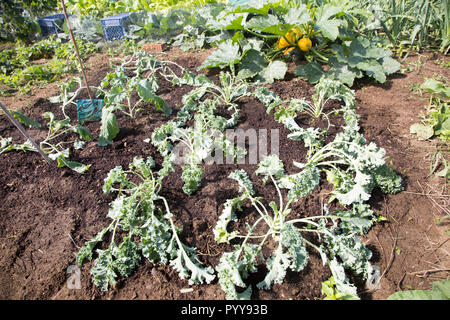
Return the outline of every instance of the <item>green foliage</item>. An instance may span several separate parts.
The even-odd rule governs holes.
[[[164,9],[182,7],[190,7],[207,4],[208,3],[214,3],[218,1],[214,0],[172,0],[168,1],[156,0],[94,0],[68,0],[67,5],[70,12],[78,13],[82,16],[93,16],[101,18],[125,12],[130,12],[143,10],[150,11],[154,11]]]
[[[428,176],[430,176],[433,174],[437,177],[442,177],[448,181],[450,181],[450,166],[448,162],[444,156],[442,151],[434,151],[432,155],[431,163],[430,164],[430,168]],[[444,168],[438,171],[437,170],[440,165]]]
[[[113,71],[106,75],[101,84],[101,91],[104,97],[106,107],[112,111],[119,110],[132,118],[134,118],[144,102],[148,102],[156,106],[157,110],[162,111],[165,115],[169,115],[172,111],[165,101],[155,93],[159,88],[158,80],[156,76],[156,72],[163,72],[167,70],[166,62],[159,61],[152,56],[142,51],[135,51],[131,58],[120,65],[113,65]],[[131,97],[135,92],[140,99],[134,104],[131,101]],[[127,72],[132,71],[133,75],[127,77]],[[148,74],[144,78],[144,73]]]
[[[377,186],[382,192],[386,193],[395,194],[403,190],[403,186],[401,177],[395,173],[393,169],[386,164],[377,168],[374,173],[374,179]]]
[[[104,147],[108,145],[112,144],[113,139],[116,137],[120,130],[118,126],[116,115],[109,109],[105,107],[102,110],[101,127],[99,136],[98,141],[98,145]]]
[[[322,294],[327,296],[323,299],[326,300],[359,300],[359,297],[355,295],[347,293],[342,293],[338,291],[336,287],[336,283],[333,276],[332,276],[326,281],[322,282]]]
[[[387,300],[450,300],[450,280],[444,280],[432,282],[432,290],[415,290],[399,291],[389,296]]]
[[[78,71],[78,64],[72,42],[64,42],[59,38],[53,36],[29,46],[19,43],[12,49],[5,50],[0,53],[0,85],[4,85],[7,88],[15,90],[20,89],[21,93],[29,91],[32,85],[37,85],[41,86],[54,81],[67,74]],[[97,51],[95,44],[81,40],[77,40],[77,44],[79,48],[80,54],[83,59]],[[46,59],[43,64],[35,61],[41,59]]]
[[[197,165],[190,165],[188,166],[184,166],[181,178],[184,182],[183,189],[184,192],[189,195],[193,193],[198,189],[201,184],[201,182],[203,175],[203,170],[201,166]]]
[[[35,121],[26,116],[20,112],[18,111],[13,111],[12,113],[13,117],[21,123],[30,128],[39,128],[42,126],[41,123]]]
[[[194,118],[194,127],[184,127],[183,123],[170,122],[156,129],[153,133],[152,138],[152,142],[163,155],[172,154],[178,157],[178,162],[184,164],[181,178],[184,182],[183,190],[187,194],[193,194],[200,186],[203,175],[202,162],[210,160],[214,151],[222,150],[222,156],[231,157],[235,159],[242,156],[243,151],[233,146],[221,132],[227,127],[227,121],[223,118],[214,114],[216,105],[208,100],[197,106],[198,110]],[[175,151],[172,144],[179,142]],[[182,108],[183,116],[186,116]]]
[[[356,2],[345,1],[325,3],[297,4],[290,2],[287,7],[285,3],[277,1],[265,1],[261,2],[251,2],[235,7],[225,7],[222,13],[215,17],[216,21],[209,22],[210,29],[223,30],[235,33],[228,36],[224,35],[225,39],[219,37],[218,49],[209,56],[204,62],[200,68],[211,68],[237,65],[241,78],[251,78],[259,74],[259,80],[271,82],[275,79],[283,79],[287,68],[284,62],[275,59],[282,49],[274,49],[273,39],[282,36],[294,28],[301,31],[303,36],[309,37],[313,43],[313,48],[306,52],[297,51],[296,55],[301,59],[305,59],[310,63],[297,66],[295,74],[314,83],[318,81],[322,75],[333,78],[352,86],[355,78],[369,76],[381,83],[385,82],[387,76],[400,70],[400,64],[391,57],[392,52],[378,46],[381,41],[371,40],[356,31],[355,23],[360,16],[367,17],[369,11],[359,9]],[[329,64],[328,72],[324,71],[321,64]]]
[[[450,5],[448,1],[423,0],[414,1],[410,0],[393,1],[387,0],[379,1],[369,0],[361,1],[361,8],[367,8],[371,13],[367,20],[362,20],[360,24],[363,31],[371,35],[381,32],[385,34],[393,46],[413,46],[419,49],[427,47],[440,47],[442,52],[448,51],[450,43]]]
[[[137,113],[143,108],[145,102],[155,106],[157,110],[162,112],[166,115],[170,115],[172,110],[164,100],[156,94],[159,88],[157,73],[165,79],[175,85],[181,85],[187,83],[197,82],[198,85],[203,82],[202,77],[196,77],[177,64],[169,61],[161,61],[150,55],[134,47],[134,53],[125,61],[120,65],[113,65],[113,71],[107,74],[101,83],[99,88],[91,86],[91,90],[95,89],[97,96],[104,98],[105,105],[103,106],[100,133],[98,139],[98,145],[103,146],[111,145],[120,130],[115,112],[120,111],[131,118],[135,118]],[[68,106],[76,104],[76,99],[84,88],[81,78],[72,78],[68,83],[61,85],[61,90],[59,95],[48,99],[54,103],[62,103],[62,109],[65,116],[67,117],[65,110]],[[182,77],[178,77],[172,68],[182,72]],[[137,97],[134,104],[131,96]],[[127,77],[127,72],[132,75]]]
[[[239,111],[235,102],[244,96],[248,95],[248,85],[231,74],[222,72],[219,77],[220,86],[208,80],[192,74],[187,74],[182,78],[174,78],[174,83],[179,84],[185,83],[198,86],[182,97],[183,106],[177,115],[178,121],[171,121],[155,129],[152,135],[152,143],[162,155],[173,154],[179,162],[184,164],[181,178],[184,182],[183,189],[186,194],[192,194],[200,187],[203,174],[203,170],[201,165],[203,161],[213,160],[213,152],[215,157],[223,156],[217,161],[223,161],[224,156],[228,159],[238,160],[245,155],[245,151],[236,146],[221,132],[236,125],[239,115]],[[224,107],[228,110],[233,112],[229,119],[216,114],[219,107]],[[185,125],[193,118],[195,126],[191,127]],[[210,98],[203,99],[208,93]],[[173,143],[179,143],[175,149]]]
[[[429,140],[431,141],[436,137],[446,143],[450,140],[450,107],[449,103],[450,93],[450,88],[447,82],[437,80],[432,78],[428,78],[420,85],[419,89],[429,93],[429,102],[426,108],[427,114],[420,117],[422,117],[421,121],[410,126],[410,133],[415,134],[419,140]],[[429,176],[433,174],[437,177],[442,177],[447,181],[450,177],[450,172],[449,167],[447,164],[445,148],[441,151],[438,146],[435,152],[433,152],[431,159]],[[440,164],[444,167],[441,170],[437,171]]]
[[[338,111],[343,113],[346,124],[342,133],[338,133],[333,141],[324,146],[320,132],[311,128],[305,129],[300,127],[295,121],[298,112],[305,112],[305,106],[310,107],[307,113],[314,115],[314,109],[304,100],[292,100],[288,105],[268,91],[260,91],[255,95],[267,106],[269,111],[275,109],[275,119],[285,125],[292,132],[287,136],[291,139],[303,141],[308,149],[308,162],[295,165],[304,170],[297,174],[291,175],[281,180],[282,186],[290,189],[289,193],[292,197],[303,196],[311,192],[318,183],[318,174],[316,170],[321,167],[327,172],[327,178],[335,187],[333,194],[341,203],[346,205],[356,202],[365,201],[369,199],[371,191],[377,185],[384,191],[395,193],[402,190],[401,178],[394,173],[390,168],[386,167],[384,157],[385,151],[376,147],[373,143],[366,144],[365,139],[359,134],[358,117],[354,112],[355,106],[354,92],[340,82],[327,79],[323,79],[315,86],[315,104],[323,106],[327,99],[334,99],[344,102],[344,106]],[[302,179],[306,179],[312,183],[305,184]],[[343,171],[342,164],[346,167]]]
[[[101,18],[124,12],[137,10],[141,10],[144,8],[139,1],[131,1],[123,0],[119,1],[109,0],[67,0],[67,7],[70,12],[84,16],[92,16]]]
[[[54,10],[57,4],[57,0],[46,0],[42,1],[26,0],[22,1],[12,0],[3,0],[0,8],[2,12],[0,15],[0,23],[2,27],[0,30],[0,39],[4,39],[8,40],[15,39],[30,40],[39,32],[40,28],[36,21],[36,18],[40,17]]]
[[[358,37],[349,43],[333,44],[332,48],[336,55],[329,58],[328,63],[331,67],[326,73],[318,63],[311,66],[298,66],[295,71],[296,75],[308,81],[315,81],[320,78],[320,75],[340,81],[351,87],[356,79],[365,76],[373,77],[377,82],[384,83],[386,80],[386,76],[390,75],[400,70],[400,63],[391,57],[392,52],[386,49],[377,46],[377,42],[362,37]]]
[[[309,149],[305,163],[293,162],[302,171],[292,174],[286,174],[282,161],[275,155],[268,156],[260,162],[254,174],[261,175],[265,184],[269,181],[274,185],[279,197],[279,204],[256,197],[252,184],[246,172],[242,170],[235,170],[229,177],[238,182],[240,195],[226,202],[214,230],[215,239],[219,243],[228,243],[232,240],[244,239],[241,246],[252,244],[268,270],[264,279],[256,287],[268,290],[273,284],[282,283],[288,270],[301,271],[307,263],[309,255],[306,244],[318,251],[324,263],[328,264],[333,275],[333,279],[323,284],[323,292],[330,299],[358,299],[356,287],[351,283],[346,274],[346,270],[350,270],[356,275],[366,279],[372,279],[377,269],[370,264],[372,254],[359,237],[367,232],[377,220],[369,205],[364,202],[370,199],[372,190],[377,186],[384,192],[395,193],[403,189],[402,180],[385,161],[385,151],[366,141],[359,133],[358,117],[355,112],[355,93],[339,81],[325,79],[321,79],[315,88],[316,92],[315,104],[330,98],[345,103],[336,113],[342,113],[346,124],[333,140],[325,144],[321,132],[313,128],[303,129],[295,121],[298,112],[304,112],[304,101],[283,101],[272,92],[264,88],[259,88],[252,93],[267,107],[268,112],[274,111],[275,119],[285,125],[291,132],[288,137],[295,140],[303,141]],[[309,195],[319,184],[321,171],[326,172],[328,181],[334,186],[329,202],[337,199],[344,206],[351,206],[351,209],[335,209],[332,214],[325,204],[322,215],[304,217],[296,219],[289,219],[291,212],[290,206],[300,199]],[[248,272],[255,272],[255,265],[239,273],[239,266],[242,247],[235,247],[234,251],[223,254],[218,267],[219,282],[229,299],[243,298],[237,295],[236,286],[246,288],[244,281]],[[247,233],[242,234],[237,230],[229,230],[229,222],[239,220],[238,212],[242,210],[245,202],[249,202],[259,215],[252,225],[246,224]],[[266,240],[270,235],[276,243],[271,256],[265,257],[262,253]],[[313,232],[320,235],[320,244],[311,243],[301,236],[303,232]],[[246,299],[252,293],[249,287],[244,290]],[[283,197],[280,189],[288,189],[287,196]],[[224,270],[234,270],[234,279]],[[265,222],[265,229],[258,225]],[[234,263],[235,267],[229,266]]]
[[[257,256],[260,255],[260,248],[254,245],[242,244],[244,245],[236,245],[233,252],[226,252],[222,254],[219,264],[216,268],[218,273],[219,283],[221,287],[224,291],[228,300],[249,300],[252,293],[252,288],[245,285],[244,280],[248,277],[250,273],[257,271],[256,264],[257,266]],[[236,286],[246,289],[244,291],[239,293],[236,289]]]
[[[424,116],[421,122],[413,124],[410,128],[411,133],[417,134],[419,140],[426,140],[436,136],[446,142],[450,140],[450,109],[449,105],[450,93],[450,87],[444,82],[431,78],[424,80],[419,89],[425,91],[430,95],[428,107],[427,108],[428,114]]]
[[[21,144],[14,144],[12,143],[13,139],[11,137],[5,138],[0,136],[0,154],[3,154],[12,151],[21,151],[25,152],[30,151],[36,151],[32,144],[27,140],[25,143]]]
[[[345,275],[344,268],[352,270],[364,278],[368,277],[373,269],[369,262],[371,253],[355,235],[355,230],[366,232],[374,219],[373,213],[367,206],[355,205],[351,213],[338,212],[332,215],[325,206],[325,215],[313,216],[297,219],[288,219],[291,212],[290,205],[306,194],[297,194],[296,197],[291,196],[284,200],[279,188],[290,188],[289,184],[282,182],[288,178],[302,186],[311,185],[313,190],[317,184],[305,178],[300,182],[284,173],[283,164],[275,155],[265,158],[259,165],[256,173],[264,176],[266,182],[269,178],[274,185],[279,195],[279,205],[273,201],[269,203],[272,213],[268,210],[259,197],[254,196],[252,184],[244,170],[235,170],[229,177],[238,181],[240,196],[227,201],[214,231],[216,241],[228,243],[232,239],[243,239],[242,244],[236,247],[233,251],[224,253],[217,268],[219,281],[228,299],[250,298],[251,287],[246,288],[244,280],[248,277],[248,272],[256,272],[256,258],[251,265],[244,257],[240,260],[244,248],[253,248],[252,256],[259,256],[261,261],[265,261],[268,272],[263,280],[257,284],[257,288],[269,290],[274,284],[282,283],[286,275],[287,270],[300,271],[304,269],[308,261],[309,255],[306,244],[318,250],[324,262],[329,264],[337,279],[339,290],[346,294],[356,296],[356,289],[348,281]],[[247,225],[247,234],[241,234],[237,231],[228,232],[227,228],[229,222],[238,219],[237,211],[241,211],[244,201],[248,201],[260,216],[252,225]],[[261,250],[270,235],[278,245],[270,257],[265,258]],[[313,244],[303,238],[302,232],[315,232],[323,237],[323,241],[320,247]],[[263,221],[267,224],[268,231],[262,234],[258,225]],[[244,295],[237,294],[236,286],[245,288]],[[252,241],[259,241],[259,244],[248,244]],[[370,222],[364,225],[365,220]]]
[[[237,182],[239,194],[225,203],[213,232],[217,243],[233,243],[232,250],[223,253],[216,268],[220,284],[228,299],[250,299],[253,289],[245,283],[250,273],[257,272],[259,264],[265,264],[267,272],[256,288],[267,290],[283,282],[288,270],[299,272],[307,266],[311,248],[316,250],[333,275],[321,288],[328,299],[357,299],[357,290],[345,273],[350,271],[364,279],[370,279],[376,270],[370,263],[371,253],[359,237],[367,232],[377,219],[367,202],[376,186],[383,192],[395,193],[402,190],[402,180],[385,161],[385,152],[359,134],[359,125],[354,92],[349,88],[357,78],[368,76],[382,83],[401,66],[376,37],[360,34],[359,21],[370,18],[370,13],[351,1],[309,1],[307,5],[296,1],[251,1],[233,6],[223,4],[153,13],[154,8],[173,6],[183,2],[113,1],[69,0],[69,10],[92,16],[73,20],[83,56],[89,55],[95,46],[87,41],[99,41],[99,17],[126,11],[147,10],[131,13],[125,37],[139,41],[165,40],[186,50],[216,45],[217,49],[198,68],[221,68],[218,81],[212,81],[202,74],[195,74],[172,62],[159,60],[130,45],[130,54],[105,77],[95,93],[105,101],[98,141],[99,146],[110,145],[119,132],[116,111],[135,118],[142,108],[150,105],[168,116],[173,111],[158,94],[161,78],[175,85],[187,85],[195,87],[182,98],[182,106],[175,118],[153,130],[151,141],[164,158],[160,171],[156,172],[154,159],[135,157],[127,170],[117,167],[110,171],[104,181],[103,192],[116,194],[107,215],[112,222],[82,247],[76,258],[78,264],[95,259],[91,271],[93,284],[105,291],[116,284],[118,277],[129,277],[144,257],[153,263],[168,264],[191,284],[210,283],[215,277],[213,268],[200,265],[195,249],[182,243],[168,202],[161,194],[163,179],[174,170],[180,146],[184,147],[181,179],[185,194],[192,194],[200,188],[203,176],[202,163],[211,159],[212,152],[220,150],[235,160],[246,153],[224,137],[223,131],[236,125],[239,118],[238,100],[250,94],[248,81],[271,83],[286,76],[288,56],[280,57],[283,50],[276,48],[276,40],[293,28],[299,28],[304,36],[312,39],[313,47],[310,51],[293,50],[291,56],[308,62],[298,66],[294,74],[315,84],[314,93],[310,98],[284,100],[260,85],[252,92],[290,132],[287,138],[302,142],[308,150],[304,163],[293,162],[299,171],[288,175],[282,161],[274,154],[260,161],[255,173],[266,184],[272,184],[278,196],[278,202],[257,196],[248,174],[243,170],[236,170],[228,176]],[[61,85],[61,95],[50,100],[61,104],[65,120],[56,120],[53,114],[47,112],[49,135],[42,145],[52,159],[81,173],[90,167],[69,160],[69,149],[62,146],[72,142],[75,149],[83,148],[84,140],[94,139],[84,126],[72,126],[64,111],[84,89],[80,78]],[[5,51],[0,54],[0,67],[4,75],[17,78],[15,87],[33,79],[48,81],[54,71],[30,64],[29,60],[54,57],[63,61],[74,62],[72,48],[52,38],[31,47]],[[331,213],[326,204],[318,215],[297,213],[300,218],[293,219],[291,205],[315,191],[323,172],[333,188],[329,202],[338,200],[337,207]],[[331,99],[343,104],[332,113],[342,114],[345,124],[333,140],[325,140],[327,129],[304,128],[295,120],[301,112],[310,115],[313,123],[318,118],[329,119],[325,109]],[[28,144],[14,145],[10,138],[0,138],[0,153],[15,150],[33,150]],[[230,223],[248,218],[238,216],[244,205],[258,215],[250,224]],[[76,132],[81,140],[52,143],[53,138],[68,132]],[[14,116],[27,126],[38,128],[40,124],[19,113]],[[429,82],[424,90],[433,90],[436,95],[448,94],[439,84]],[[315,233],[314,242],[309,242],[303,233]],[[266,242],[270,236],[273,240],[269,249]],[[107,240],[110,244],[98,245]]]
[[[75,125],[70,123],[70,118],[66,118],[62,120],[57,120],[52,112],[47,112],[43,114],[44,118],[48,119],[47,124],[48,129],[46,137],[40,143],[40,147],[43,152],[48,155],[49,159],[57,161],[57,167],[67,167],[81,174],[85,173],[91,167],[81,163],[69,160],[70,154],[70,149],[66,146],[71,144],[82,147],[84,141],[88,141],[92,140],[92,136],[88,130],[79,124]],[[0,154],[12,151],[32,151],[37,152],[37,150],[33,147],[29,141],[22,144],[12,144],[12,138],[0,138]],[[14,110],[13,115],[18,121],[31,128],[44,130],[41,123],[33,120],[20,112]],[[72,140],[67,139],[75,133],[81,140],[76,139]],[[65,140],[61,141],[60,136],[64,136]]]
[[[235,43],[231,40],[227,40],[219,45],[218,49],[211,55],[207,58],[199,68],[199,69],[208,68],[213,68],[218,67],[223,68],[237,63],[241,60],[242,56],[239,49],[239,45]]]

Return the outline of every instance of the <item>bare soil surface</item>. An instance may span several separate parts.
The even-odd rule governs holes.
[[[92,165],[83,176],[65,168],[49,167],[37,153],[12,152],[0,156],[0,299],[168,299],[225,299],[217,279],[212,284],[192,286],[193,291],[182,293],[190,285],[169,267],[156,265],[144,259],[141,264],[129,278],[119,279],[116,287],[105,293],[92,285],[90,272],[92,261],[81,266],[81,289],[69,289],[66,284],[68,267],[75,264],[75,255],[81,246],[108,224],[107,212],[114,195],[105,195],[102,191],[103,181],[110,169],[120,165],[126,168],[135,156],[153,156],[157,162],[162,160],[156,149],[144,140],[151,137],[152,130],[169,120],[149,105],[133,120],[124,116],[118,116],[120,132],[113,145],[105,148],[98,147],[96,141],[88,142],[83,150],[74,150],[70,159]],[[440,75],[448,79],[450,70],[438,62],[448,62],[448,57],[427,54],[408,58],[404,65],[413,70],[392,76],[383,86],[363,79],[355,87],[363,136],[386,150],[387,155],[406,182],[406,190],[396,195],[385,195],[375,190],[370,202],[373,208],[388,220],[376,225],[363,239],[373,253],[372,263],[381,269],[382,275],[379,288],[367,288],[361,283],[358,287],[363,299],[384,299],[396,291],[410,289],[429,289],[431,281],[449,278],[450,259],[449,223],[437,224],[436,219],[448,213],[449,201],[443,181],[427,178],[429,168],[430,142],[417,140],[409,131],[409,126],[417,121],[427,101],[411,91],[413,85],[422,83],[425,77]],[[212,232],[226,200],[237,195],[238,187],[226,177],[235,169],[242,168],[250,175],[257,193],[270,201],[278,199],[276,191],[271,185],[265,186],[254,173],[257,165],[247,164],[221,165],[205,164],[202,187],[191,197],[182,192],[181,166],[165,180],[163,194],[169,201],[177,225],[183,228],[182,237],[187,244],[197,248],[201,262],[214,267],[218,264],[221,252],[231,249],[229,245],[217,245]],[[283,283],[268,291],[254,289],[253,299],[269,300],[288,299],[321,299],[321,283],[331,275],[327,267],[322,266],[320,257],[311,251],[310,262],[301,273],[290,272]],[[291,162],[304,160],[306,150],[301,143],[287,139],[287,130],[274,119],[256,99],[249,97],[240,100],[241,114],[237,128],[268,129],[270,142],[270,129],[279,129],[280,157],[289,173],[297,172]],[[0,101],[10,109],[19,109],[33,119],[43,121],[42,113],[51,111],[61,118],[60,106],[49,102],[47,98],[57,94],[58,86],[54,84],[42,89],[36,88],[31,96],[0,97]],[[320,214],[323,201],[330,189],[323,176],[322,182],[314,193],[298,202],[293,208],[293,215],[303,216]],[[283,98],[299,98],[313,94],[312,86],[291,76],[285,81],[278,81],[268,87]],[[184,52],[176,48],[157,54],[161,59],[169,59],[194,72],[211,51]],[[108,56],[100,54],[89,58],[87,71],[91,85],[98,85],[110,69]],[[192,88],[174,86],[161,80],[159,93],[176,112],[181,106],[181,97]],[[0,115],[0,136],[12,137],[17,144],[25,140],[4,115]],[[255,284],[261,280],[265,271],[263,267],[250,277],[248,283]],[[339,130],[340,120],[333,117],[330,138]],[[94,136],[98,136],[99,123],[91,123],[87,126]],[[212,78],[217,78],[217,70],[202,71]],[[36,129],[28,132],[39,141],[40,134]],[[299,118],[300,125],[309,126],[308,120]],[[248,207],[243,214],[250,215],[251,211]],[[319,122],[314,125],[326,126]]]

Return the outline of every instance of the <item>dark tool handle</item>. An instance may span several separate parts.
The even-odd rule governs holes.
[[[37,144],[28,134],[23,127],[9,112],[4,106],[4,105],[0,103],[1,108],[9,119],[18,129],[31,143],[35,149],[39,152],[46,161],[46,162],[50,164],[52,162],[51,161],[47,156],[41,149]]]
[[[89,85],[87,79],[82,60],[81,59],[76,41],[71,28],[66,9],[65,5],[64,0],[61,0],[61,2],[68,28],[72,41],[74,45],[75,51],[80,64],[81,69],[84,79],[87,90],[90,100],[93,100]]]

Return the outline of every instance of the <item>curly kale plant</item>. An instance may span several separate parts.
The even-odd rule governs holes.
[[[162,187],[162,180],[173,170],[171,158],[166,157],[161,169],[157,172],[153,171],[155,164],[151,157],[145,159],[136,156],[127,171],[118,166],[110,171],[105,179],[103,190],[106,194],[116,192],[118,197],[111,203],[108,215],[112,222],[92,239],[85,244],[78,253],[76,259],[80,267],[86,259],[91,260],[94,256],[94,250],[97,254],[91,271],[93,283],[98,287],[105,291],[111,286],[115,285],[118,276],[127,277],[134,271],[143,257],[154,263],[170,264],[179,274],[182,279],[188,279],[190,284],[209,283],[215,278],[212,267],[203,268],[197,261],[196,250],[182,243],[178,235],[180,231],[174,224],[173,216],[167,200],[159,194]],[[112,234],[110,242],[106,249],[95,249],[97,244],[104,241],[106,234]]]
[[[256,285],[261,289],[270,289],[272,285],[282,283],[288,269],[295,271],[303,270],[308,261],[308,246],[318,251],[324,264],[328,264],[332,273],[334,293],[347,297],[357,298],[357,289],[348,279],[345,270],[349,270],[365,279],[373,279],[378,269],[370,264],[371,253],[359,237],[368,231],[376,220],[373,212],[365,202],[369,199],[374,188],[378,187],[382,192],[397,193],[403,189],[401,178],[386,164],[385,150],[367,142],[359,132],[359,118],[355,111],[355,101],[354,92],[337,80],[321,79],[316,86],[316,99],[314,103],[321,103],[319,110],[328,99],[338,100],[345,104],[335,112],[342,113],[345,123],[341,130],[330,143],[325,143],[323,137],[327,132],[318,128],[302,128],[296,121],[297,113],[305,112],[305,103],[294,101],[286,102],[265,88],[259,88],[253,93],[267,108],[268,112],[274,110],[275,119],[291,131],[287,138],[303,142],[308,149],[306,160],[302,163],[293,162],[301,171],[293,174],[286,174],[282,161],[275,155],[268,156],[260,162],[255,173],[263,176],[263,183],[271,182],[276,188],[279,198],[278,206],[273,200],[267,204],[262,198],[255,196],[251,181],[243,170],[236,170],[229,177],[238,182],[240,196],[227,200],[214,230],[215,239],[219,243],[227,243],[231,240],[242,240],[232,252],[224,253],[217,268],[219,281],[228,299],[241,299],[250,297],[252,289],[244,283],[250,272],[256,272],[258,264],[265,262],[268,271],[263,281]],[[338,200],[340,207],[332,214],[325,204],[322,214],[289,220],[291,204],[312,193],[319,184],[321,171],[326,173],[327,180],[334,186],[329,201]],[[250,203],[258,217],[252,225],[247,225],[247,233],[241,234],[236,230],[229,231],[229,223],[238,219],[237,212],[242,210],[245,201]],[[262,252],[270,236],[275,243],[275,248],[271,257],[265,257]],[[320,243],[313,243],[302,237],[305,232],[317,234]],[[281,189],[287,189],[287,195],[283,198]],[[236,287],[246,288],[243,292],[239,292]],[[311,108],[306,113],[314,115]]]
[[[246,285],[244,281],[251,272],[256,272],[259,263],[265,262],[268,271],[264,279],[257,284],[257,288],[268,290],[275,284],[282,284],[288,269],[298,272],[304,269],[309,259],[308,246],[318,251],[324,264],[328,264],[332,272],[339,291],[356,296],[356,287],[349,282],[344,270],[348,269],[367,279],[375,270],[369,262],[371,253],[357,236],[371,226],[374,220],[373,213],[368,206],[354,205],[351,211],[330,213],[325,205],[324,214],[296,219],[289,219],[291,212],[291,205],[299,199],[311,193],[319,181],[318,172],[314,170],[292,176],[286,175],[283,164],[276,155],[264,158],[255,173],[263,176],[263,180],[273,183],[279,196],[279,204],[272,201],[266,206],[263,199],[255,195],[251,181],[243,170],[235,170],[229,177],[238,182],[240,195],[227,201],[214,230],[216,242],[227,243],[233,239],[242,239],[241,243],[234,246],[234,250],[223,254],[217,267],[219,282],[228,299],[250,299],[252,287]],[[247,233],[241,234],[237,231],[228,232],[229,222],[239,219],[237,213],[246,202],[250,203],[258,217],[252,225],[247,225]],[[275,249],[270,257],[265,257],[262,252],[270,237],[275,243]],[[316,233],[323,242],[319,245],[315,244],[304,238],[303,233]],[[287,199],[283,197],[280,190],[286,182],[299,187],[290,189]],[[244,288],[244,292],[239,292],[236,287]]]

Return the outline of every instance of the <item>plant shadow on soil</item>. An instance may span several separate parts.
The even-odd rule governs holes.
[[[82,176],[67,169],[45,164],[38,154],[13,152],[1,156],[0,198],[3,204],[0,210],[0,270],[0,299],[225,299],[216,278],[210,285],[194,285],[191,293],[181,293],[180,289],[188,287],[187,281],[183,280],[168,266],[160,266],[143,259],[140,265],[129,278],[121,279],[109,292],[102,292],[91,283],[91,261],[81,267],[81,290],[72,290],[67,288],[67,268],[75,263],[75,255],[81,246],[110,222],[106,216],[113,195],[102,194],[103,180],[111,169],[119,165],[126,168],[135,156],[153,157],[159,165],[162,160],[156,149],[144,140],[150,137],[154,129],[174,117],[181,104],[181,97],[191,89],[186,87],[172,87],[170,83],[161,80],[159,92],[174,110],[173,116],[165,117],[148,104],[133,121],[122,115],[118,116],[120,131],[112,146],[102,148],[97,146],[95,141],[88,142],[84,150],[72,150],[71,159],[92,165],[89,171]],[[234,169],[244,169],[253,181],[256,193],[268,201],[278,201],[276,190],[270,185],[264,186],[259,177],[254,174],[257,166],[247,162],[235,165],[203,165],[204,175],[201,188],[190,197],[183,193],[180,166],[164,180],[162,195],[167,197],[175,218],[176,225],[183,228],[182,237],[187,244],[197,248],[200,261],[206,265],[216,266],[222,252],[231,250],[232,245],[216,244],[212,231],[226,200],[238,195],[238,186],[227,177]],[[372,208],[390,220],[379,224],[363,239],[373,253],[372,263],[383,269],[390,268],[381,282],[381,289],[373,293],[364,291],[364,283],[355,278],[364,299],[383,299],[399,288],[407,271],[404,263],[414,263],[419,268],[424,266],[419,257],[409,258],[406,254],[420,252],[420,248],[409,247],[406,241],[420,241],[424,231],[414,233],[428,218],[418,218],[413,226],[408,219],[409,211],[420,203],[417,215],[427,213],[434,208],[424,199],[414,197],[410,194],[386,195],[375,190],[370,202]],[[407,183],[407,190],[412,190],[414,182],[425,178],[426,170],[419,171],[417,158],[424,153],[409,158],[395,151],[415,147],[402,140],[395,139],[396,135],[406,134],[403,127],[385,128],[396,121],[402,109],[410,103],[384,94],[399,89],[398,81],[408,81],[404,76],[389,78],[388,85],[357,84],[358,112],[361,116],[362,132],[367,140],[387,149],[387,153]],[[266,268],[259,265],[258,272],[249,276],[247,283],[253,286],[253,299],[271,300],[282,299],[321,299],[321,283],[331,275],[318,254],[310,249],[309,263],[302,272],[288,272],[285,281],[268,291],[256,289],[256,284],[265,278]],[[241,117],[237,128],[271,128],[280,130],[280,156],[288,173],[298,172],[292,162],[305,160],[306,150],[301,143],[287,139],[288,131],[273,119],[273,113],[267,115],[264,106],[253,98],[245,98],[240,103]],[[331,188],[322,175],[320,185],[313,194],[293,205],[293,217],[320,214],[324,198]],[[312,86],[302,81],[276,81],[268,87],[284,99],[308,97],[313,93]],[[59,118],[63,118],[59,105],[48,102],[49,93],[43,92],[29,107],[22,110],[30,118],[43,121],[42,112],[51,111]],[[173,48],[164,57],[173,55],[174,61],[192,71],[202,63],[209,51],[192,54]],[[389,265],[392,242],[392,229],[404,235],[411,229],[416,236],[398,244],[405,252]],[[21,143],[25,141],[4,116],[0,116],[0,135]],[[92,85],[98,85],[110,69],[90,67],[87,72]],[[329,140],[339,131],[340,119],[332,118]],[[256,215],[248,206],[239,216],[251,222]],[[95,137],[99,134],[99,123],[93,122],[86,125]],[[218,70],[201,71],[217,81]],[[298,123],[308,128],[308,119],[299,116]],[[419,280],[411,276],[408,283],[417,287]],[[244,225],[240,220],[232,226],[243,231]],[[35,136],[40,137],[38,130],[29,130]],[[409,223],[408,229],[402,229],[401,223]],[[266,258],[274,245],[269,243]],[[324,120],[314,124],[325,127]]]

